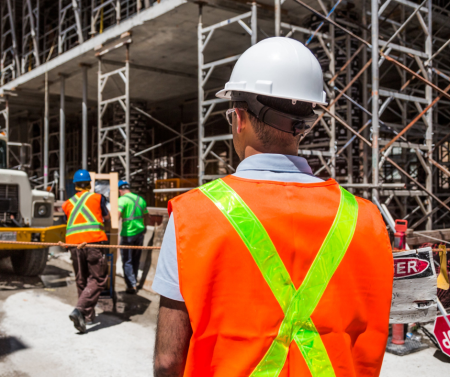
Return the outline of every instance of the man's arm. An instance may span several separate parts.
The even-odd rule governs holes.
[[[184,302],[174,300],[161,296],[159,313],[158,317],[154,355],[154,377],[179,377],[183,375],[190,339],[192,335],[192,331],[187,310]]]
[[[107,203],[106,199],[102,194],[101,196],[101,208],[102,216],[104,220],[105,221],[109,221],[111,217],[108,209],[106,203]]]

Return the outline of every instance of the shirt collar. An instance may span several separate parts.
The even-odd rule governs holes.
[[[305,158],[297,156],[266,153],[258,154],[245,158],[238,166],[236,172],[251,170],[268,171],[290,173],[301,173],[313,175],[312,171]]]

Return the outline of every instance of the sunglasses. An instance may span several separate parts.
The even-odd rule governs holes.
[[[243,111],[247,111],[246,109],[240,108],[231,108],[226,111],[226,117],[227,121],[231,127],[232,125],[233,120],[232,116],[234,112],[235,114],[236,109],[243,110]]]

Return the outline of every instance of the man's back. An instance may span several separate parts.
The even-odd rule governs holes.
[[[229,176],[222,181],[237,194],[222,208],[201,190],[194,190],[171,201],[176,230],[177,253],[180,289],[188,311],[193,332],[187,360],[185,375],[206,376],[244,376],[257,375],[258,366],[269,365],[273,368],[281,368],[280,376],[297,375],[308,375],[318,368],[331,366],[336,375],[375,376],[379,373],[386,343],[392,284],[392,258],[389,241],[384,224],[378,211],[369,201],[356,198],[358,210],[353,235],[347,230],[351,224],[343,223],[333,237],[336,242],[329,249],[333,254],[327,262],[316,267],[316,271],[323,271],[325,287],[307,322],[295,324],[295,319],[302,317],[289,310],[295,299],[282,291],[292,282],[295,292],[304,285],[309,289],[300,292],[305,305],[311,302],[308,295],[318,289],[307,286],[308,277],[325,239],[329,240],[341,202],[341,190],[334,180],[307,184],[252,180]],[[341,254],[342,260],[336,262],[336,272],[328,271],[346,233],[350,243]],[[239,197],[247,208],[233,223],[227,215],[239,201]],[[272,262],[277,257],[258,256],[270,242],[283,264]],[[245,230],[247,216],[255,216],[264,231],[255,226]],[[316,329],[320,337],[308,343],[305,334],[313,334]],[[245,232],[252,235],[254,248],[247,242]],[[268,241],[260,234],[267,232]],[[305,342],[297,340],[301,333]]]

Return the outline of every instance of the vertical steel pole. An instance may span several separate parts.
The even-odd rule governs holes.
[[[204,126],[203,123],[203,103],[204,99],[203,80],[203,44],[202,21],[202,4],[199,4],[199,11],[198,34],[198,164],[199,174],[198,178],[199,180],[199,186],[203,184],[204,168],[204,162],[202,157],[203,151]]]
[[[432,40],[432,0],[428,0],[427,4],[428,6],[428,35],[426,36],[425,49],[429,60],[433,56]],[[431,157],[433,146],[433,112],[431,107],[426,114],[428,125],[426,132],[426,145]],[[427,162],[428,166],[428,171],[426,177],[426,189],[433,193],[433,178],[432,173],[433,165],[429,162]],[[429,105],[433,100],[432,88],[428,85],[426,85],[425,96]],[[429,81],[433,81],[432,78],[433,73],[432,70],[432,63],[431,61],[427,68],[428,78]],[[426,230],[432,230],[433,216],[427,218],[426,226]],[[431,212],[433,209],[432,197],[428,197],[427,211]]]
[[[360,155],[362,155],[361,164],[362,162],[362,180],[363,184],[368,184],[368,147],[364,142],[360,141]],[[363,79],[362,91],[362,95],[363,105],[367,110],[368,102],[368,94],[367,90],[368,84],[368,70],[366,69],[363,74],[362,81]],[[367,40],[367,29],[365,28],[367,25],[366,1],[364,0],[362,6],[362,23],[364,27],[362,30],[364,40]],[[367,63],[367,47],[368,46],[364,45],[362,53],[362,66],[365,66]],[[366,124],[368,120],[368,116],[364,111],[362,113],[363,124]],[[363,132],[363,136],[367,139],[369,139],[369,133],[367,127]],[[369,197],[368,190],[365,189],[363,192],[363,196],[367,199]]]
[[[252,11],[251,22],[251,28],[252,32],[251,39],[251,44],[253,45],[257,43],[257,3],[253,1],[251,11]]]
[[[372,131],[372,182],[375,186],[372,190],[372,201],[374,198],[378,199],[378,188],[377,188],[379,180],[379,151],[378,147],[379,127],[379,67],[378,65],[379,57],[378,36],[379,38],[378,21],[378,0],[371,0],[371,33],[372,55]]]
[[[97,84],[98,90],[98,110],[97,141],[98,149],[97,147],[98,152],[97,157],[97,172],[101,174],[101,162],[102,164],[101,158],[103,151],[101,136],[102,124],[102,69],[101,60],[99,57],[98,62],[98,86]]]
[[[352,185],[353,181],[353,144],[347,147],[347,160],[348,158],[347,167],[347,182]],[[347,124],[352,128],[352,105],[351,101],[347,100],[347,112],[346,110]],[[346,57],[348,61],[352,55],[351,46],[351,40],[349,34],[346,37]],[[350,82],[352,78],[351,71],[351,66],[349,66],[346,71],[346,83]],[[350,87],[347,92],[347,94],[351,99],[352,95],[352,88]],[[352,136],[352,133],[347,129],[347,136],[349,140]],[[351,188],[349,190],[352,194],[355,190]]]
[[[44,110],[44,166],[44,189],[47,189],[48,183],[48,175],[49,153],[49,97],[48,78],[48,74],[46,71],[45,76],[45,96],[44,101],[45,99]]]
[[[126,178],[127,182],[130,182],[130,158],[131,160],[130,153],[130,85],[129,87],[130,79],[129,54],[129,43],[126,46],[126,63],[125,68],[126,80],[125,84],[126,106],[125,123],[126,121],[125,134],[126,132],[125,148],[126,156],[125,160],[126,164]]]
[[[30,0],[27,0],[27,6],[29,14],[29,20],[31,32],[31,36],[33,44],[34,51],[33,54],[35,58],[36,62],[36,66],[39,66],[40,64],[39,50],[37,38],[36,33],[37,28],[35,26],[34,19],[35,15],[32,8]],[[25,74],[25,67],[23,67],[24,68],[23,70]]]
[[[330,141],[330,149],[331,165],[330,167],[332,178],[336,178],[336,122],[334,117],[331,117],[330,122],[331,120],[330,129],[331,134]],[[335,29],[334,25],[330,25],[329,31],[331,40],[330,47],[330,53],[331,57],[329,65],[330,74],[334,77],[335,73]],[[330,102],[334,101],[335,95],[334,87],[335,83],[333,80],[330,84],[332,98],[330,98]],[[330,113],[334,115],[336,108],[334,104],[330,109]],[[332,15],[332,19],[334,20],[334,15]]]
[[[275,36],[278,37],[280,36],[281,28],[281,0],[274,0],[274,4],[275,20]]]
[[[65,113],[65,77],[61,75],[60,78],[61,79],[60,84],[60,136],[59,167],[60,180],[59,191],[59,196],[60,200],[65,200],[65,176],[66,154],[65,146],[66,138]]]
[[[7,143],[9,140],[9,133],[10,135],[9,128],[9,120],[10,116],[9,107],[9,98],[10,97],[6,96],[5,101],[5,113],[4,117],[5,121],[5,132],[7,140]],[[9,167],[9,152],[7,152],[6,155],[6,165],[8,169]]]
[[[62,31],[63,31],[62,20],[63,22],[62,15],[62,11],[63,7],[62,4],[62,0],[59,0],[59,24],[58,28],[59,32],[58,39],[58,54],[62,54],[63,52],[63,47],[62,40],[63,36]]]
[[[18,49],[17,40],[15,30],[15,21],[13,17],[13,13],[11,4],[11,0],[6,0],[8,11],[9,20],[11,25],[11,34],[13,51],[14,55],[14,59],[17,66],[16,69],[17,76],[21,76],[20,67],[20,63]]]
[[[88,103],[87,105],[88,97],[88,89],[87,66],[82,64],[82,86],[83,84],[82,93],[82,169],[88,169],[87,159],[88,151]]]

